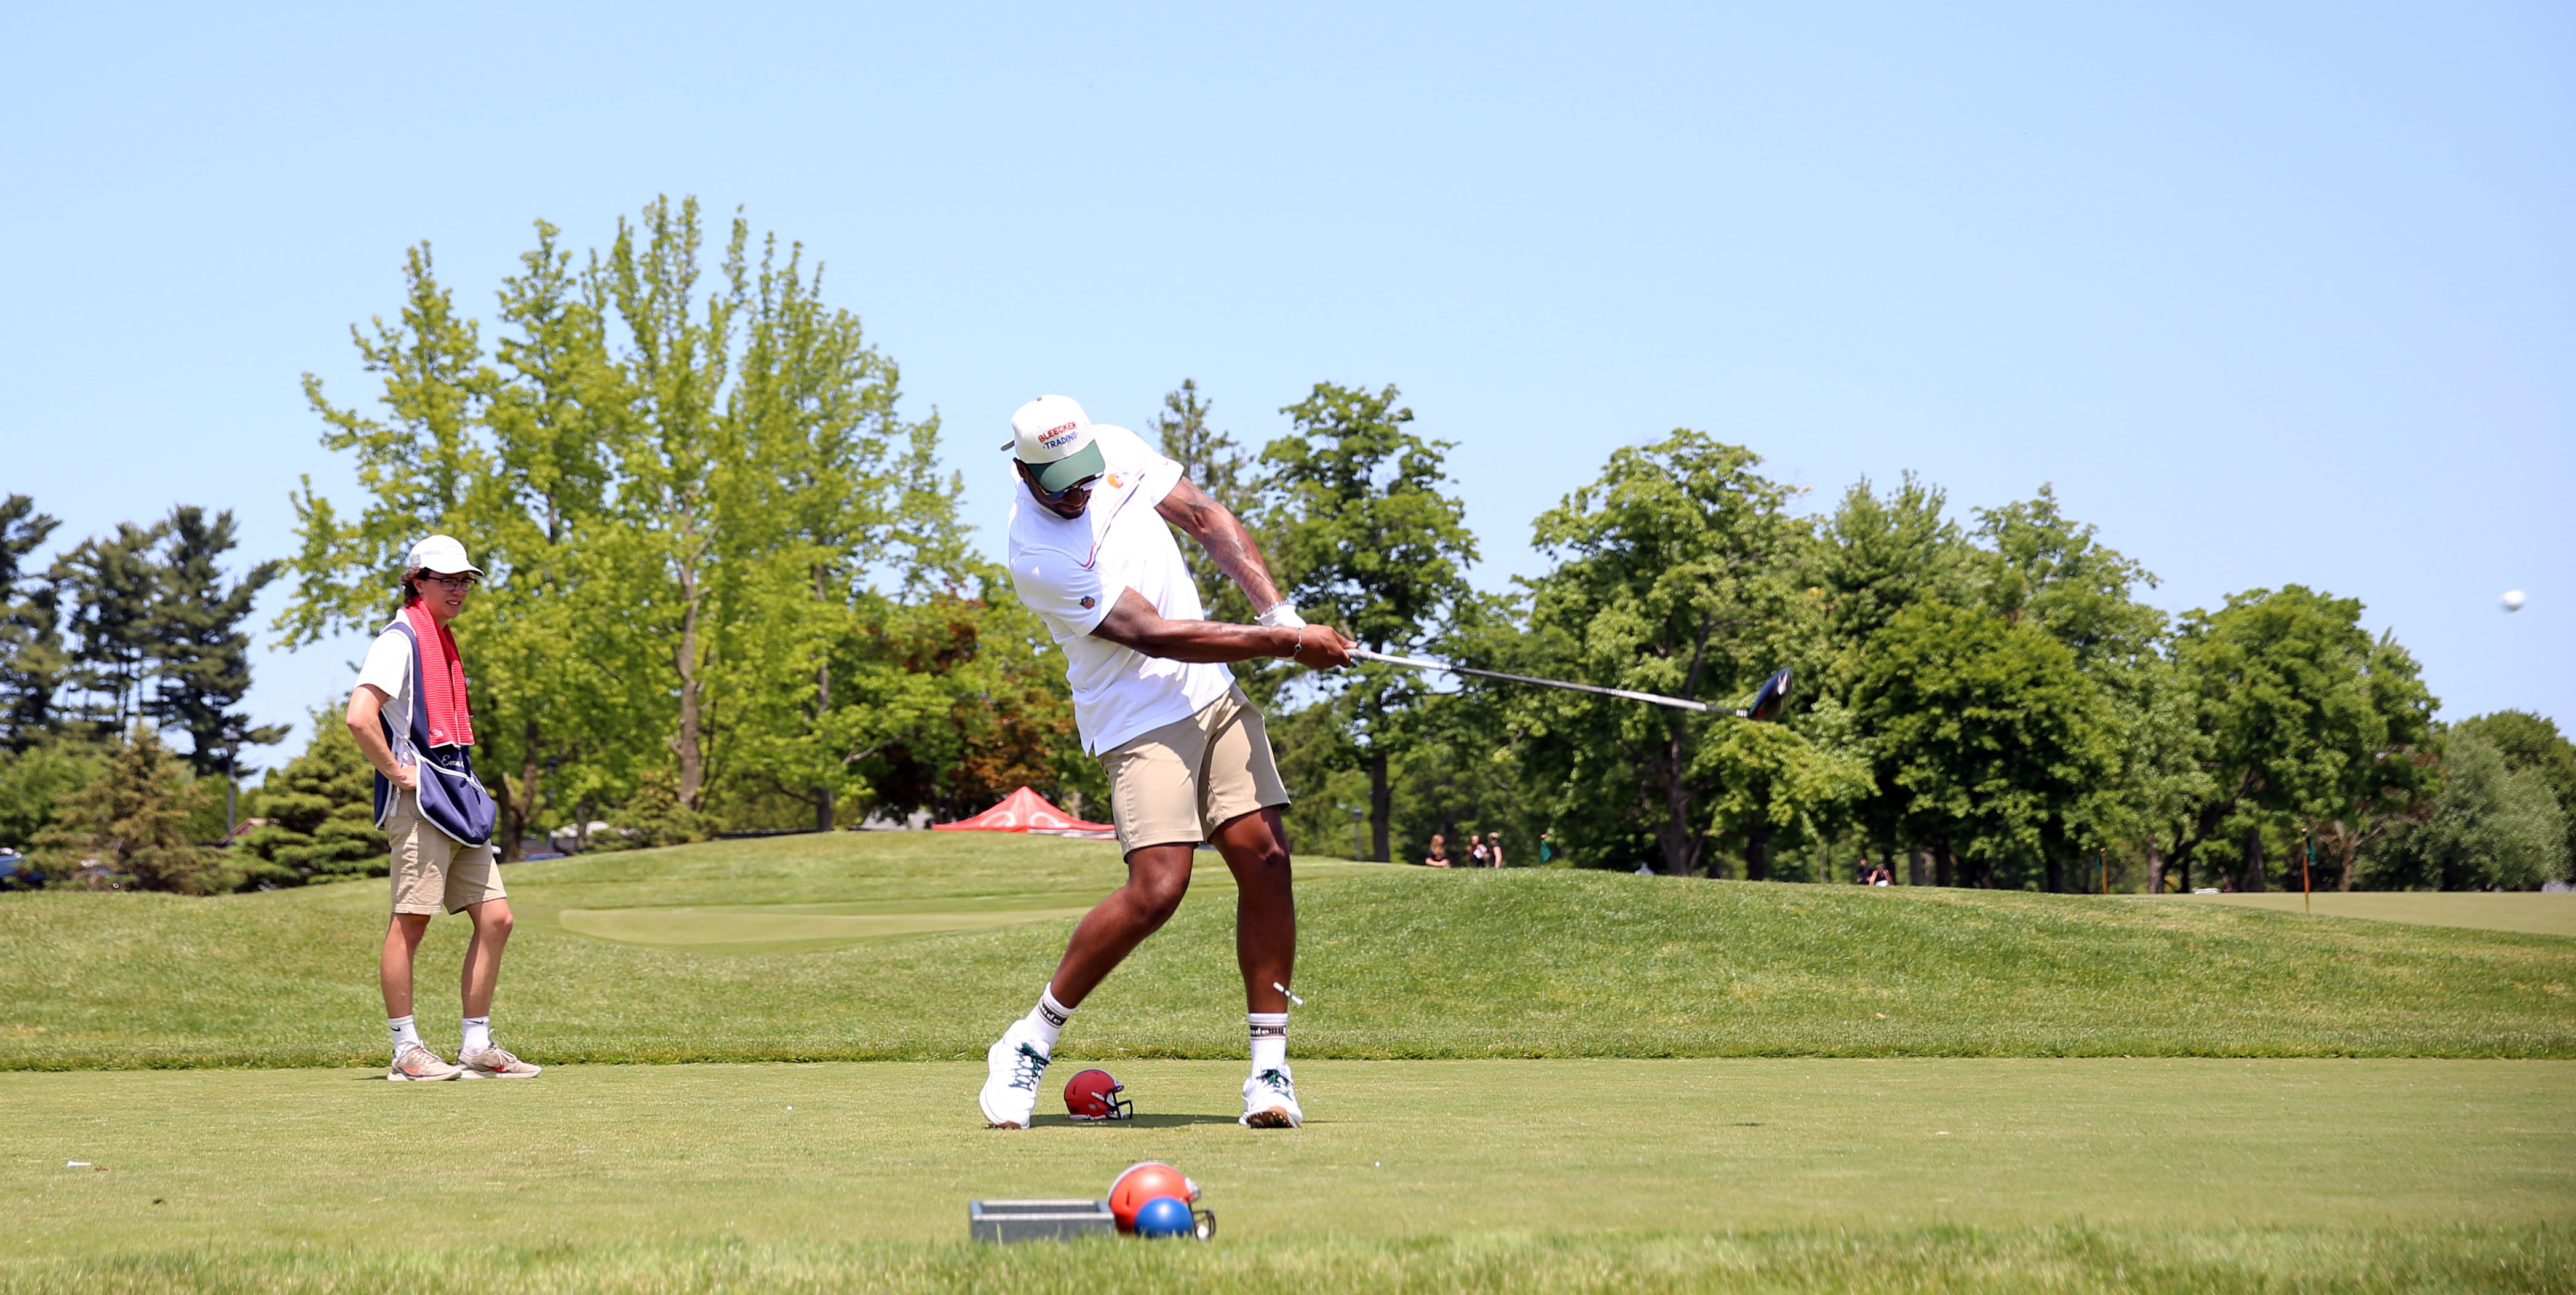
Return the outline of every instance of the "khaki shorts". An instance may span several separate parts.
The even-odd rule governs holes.
[[[1114,816],[1122,853],[1151,845],[1207,842],[1224,823],[1267,807],[1287,805],[1291,802],[1277,768],[1263,717],[1238,687],[1190,717],[1153,729],[1105,753],[1099,758],[1111,782]]]
[[[471,904],[506,898],[492,846],[463,846],[420,816],[416,793],[403,790],[385,826],[391,840],[391,911],[398,914],[458,913]]]

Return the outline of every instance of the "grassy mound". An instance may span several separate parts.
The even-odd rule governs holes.
[[[1563,871],[1445,872],[1342,863],[1302,864],[1298,1055],[1340,1057],[1853,1055],[2334,1055],[2558,1058],[2576,1055],[2576,940],[2114,898],[1694,881]],[[1114,886],[1122,871],[1108,843],[944,834],[851,834],[723,843],[512,867],[506,876],[521,916],[496,1013],[507,1042],[541,1061],[973,1058],[1044,983],[1076,909]],[[0,1068],[368,1064],[383,1048],[373,963],[384,920],[381,882],[208,899],[69,893],[0,896]],[[1230,886],[1216,857],[1207,855],[1182,913],[1083,1008],[1065,1056],[1233,1057],[1242,1049]],[[420,1016],[443,1020],[464,923],[439,920],[424,951]],[[866,919],[838,924],[752,920],[762,915]]]

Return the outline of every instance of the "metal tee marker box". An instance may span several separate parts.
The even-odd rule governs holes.
[[[1116,1223],[1106,1199],[1018,1199],[969,1201],[970,1236],[973,1240],[1000,1243],[1034,1240],[1068,1240],[1089,1235],[1115,1235]]]

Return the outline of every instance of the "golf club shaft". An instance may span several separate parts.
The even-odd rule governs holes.
[[[1697,712],[1725,714],[1743,719],[1749,712],[1712,706],[1698,701],[1628,690],[1526,676],[1460,666],[1433,660],[1382,653],[1363,648],[1353,648],[1352,657],[1430,671],[1443,672],[1611,696]]]

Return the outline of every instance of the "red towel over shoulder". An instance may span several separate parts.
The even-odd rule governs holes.
[[[420,651],[420,673],[431,747],[474,745],[466,680],[457,646],[452,634],[422,604],[412,603],[401,612],[412,629]]]

